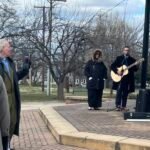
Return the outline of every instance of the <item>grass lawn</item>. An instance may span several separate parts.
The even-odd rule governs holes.
[[[47,97],[46,92],[42,92],[41,89],[41,87],[37,87],[23,86],[21,84],[20,88],[21,96],[21,100],[24,101],[43,101],[56,100],[56,94],[50,95],[52,96],[48,96]]]
[[[66,96],[87,96],[87,90],[88,89],[84,88],[77,87],[75,88],[71,89],[73,88],[70,89],[70,93],[65,93]],[[116,91],[113,91],[113,94],[110,94],[110,89],[104,89],[103,93],[103,97],[106,98],[115,98],[116,96]],[[131,98],[135,99],[137,97],[138,89],[135,93],[129,94],[129,98]]]
[[[57,93],[56,95],[57,91],[56,88],[52,88],[51,96],[47,96],[46,93],[46,89],[45,92],[43,92],[41,91],[41,87],[35,87],[25,86],[21,85],[20,88],[21,93],[21,97],[22,101],[47,101],[56,100],[57,98]],[[70,92],[68,93],[65,92],[65,96],[87,96],[87,89],[85,88],[75,87],[77,88],[70,88]],[[103,95],[104,98],[115,98],[115,92],[114,90],[112,96],[110,93],[110,89],[105,89]],[[129,98],[131,98],[135,99],[137,94],[137,92],[134,93],[129,95]],[[66,91],[65,89],[64,91]]]

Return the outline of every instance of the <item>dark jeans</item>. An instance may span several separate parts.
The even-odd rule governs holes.
[[[8,150],[9,144],[9,138],[7,137],[2,137],[2,140],[3,150]]]
[[[116,98],[116,107],[126,107],[128,94],[129,94],[128,90],[124,87],[118,87]]]
[[[103,89],[95,90],[97,89],[88,89],[88,103],[89,107],[92,107],[97,108],[102,106],[102,101]]]

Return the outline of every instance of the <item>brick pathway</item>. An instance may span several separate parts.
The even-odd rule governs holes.
[[[118,112],[114,111],[107,112],[107,107],[109,108],[113,108],[114,106],[114,102],[112,101],[108,102],[104,102],[103,105],[103,110],[97,111],[91,111],[87,110],[87,104],[79,104],[68,106],[63,106],[55,107],[55,108],[62,116],[76,127],[79,131],[95,133],[113,135],[124,136],[128,137],[137,138],[150,139],[150,122],[130,122],[124,121],[122,112]],[[133,110],[133,108],[135,105],[135,101],[133,100],[128,102],[128,107]]]
[[[26,111],[22,111],[21,120],[20,135],[18,139],[18,137],[14,137],[12,142],[12,146],[16,149],[14,150],[86,150],[84,149],[74,147],[70,147],[57,144],[55,140],[52,135],[47,128],[39,114],[38,110],[24,110]]]

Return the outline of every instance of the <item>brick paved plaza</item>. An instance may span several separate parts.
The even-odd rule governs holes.
[[[13,140],[12,145],[15,149],[16,150],[86,150],[84,149],[73,147],[65,146],[57,144],[55,140],[52,135],[47,128],[40,116],[38,110],[23,110],[21,116],[21,120],[20,135],[18,139],[18,137],[14,137]]]
[[[146,139],[150,140],[150,122],[127,122],[123,120],[123,116],[121,112],[116,112],[111,110],[111,108],[114,108],[114,102],[112,101],[108,101],[103,103],[103,107],[102,110],[98,111],[88,111],[87,108],[87,104],[64,105],[60,105],[53,106],[58,113],[60,114],[74,126],[78,131],[92,133],[102,134],[109,135],[130,137],[138,139]],[[44,122],[41,117],[38,109],[40,105],[35,105],[32,110],[31,111],[32,106],[26,105],[28,106],[25,105],[24,109],[21,114],[21,119],[20,136],[18,137],[15,136],[12,141],[12,145],[15,149],[16,150],[86,150],[81,148],[66,146],[58,144],[46,126]],[[135,105],[135,101],[133,100],[128,102],[128,107],[129,107],[131,111]],[[108,113],[107,111],[108,108]]]
[[[98,111],[91,111],[87,110],[87,104],[80,104],[69,106],[63,106],[55,107],[55,110],[60,113],[63,117],[76,127],[79,131],[84,132],[96,133],[100,134],[111,135],[122,136],[134,138],[140,139],[138,138],[145,139],[150,139],[150,122],[130,122],[124,121],[122,112],[110,111],[107,112],[107,109],[114,108],[114,102],[112,101],[108,101],[103,104],[103,106],[102,110]],[[135,102],[136,101],[132,100],[128,102],[128,108],[133,111],[133,109],[135,106]]]

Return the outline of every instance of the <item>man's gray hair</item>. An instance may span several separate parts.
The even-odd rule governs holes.
[[[4,47],[8,42],[6,39],[0,39],[0,53],[1,53]]]

